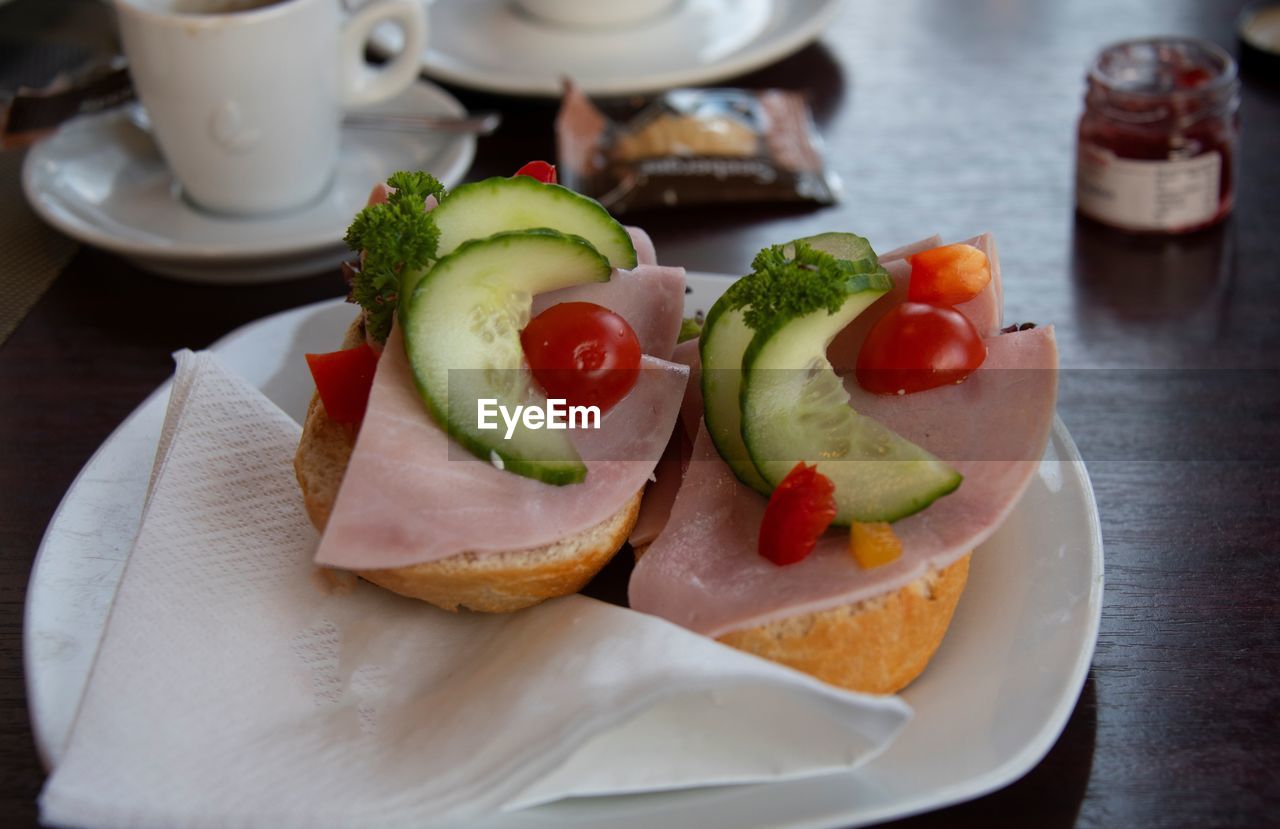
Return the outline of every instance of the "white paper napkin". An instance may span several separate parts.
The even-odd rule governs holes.
[[[511,615],[451,614],[359,582],[351,591],[333,591],[310,562],[317,538],[303,512],[291,465],[300,427],[210,354],[182,352],[144,515],[67,748],[40,798],[42,821],[77,827],[422,827],[567,797],[800,777],[853,767],[884,750],[911,713],[901,700],[849,694],[644,615],[575,595]]]

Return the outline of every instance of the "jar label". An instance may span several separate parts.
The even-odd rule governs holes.
[[[1126,229],[1164,231],[1191,227],[1210,222],[1219,211],[1222,158],[1218,151],[1210,151],[1190,159],[1176,160],[1139,160],[1119,158],[1113,152],[1095,145],[1081,145],[1077,161],[1077,205],[1084,214],[1103,222]]]

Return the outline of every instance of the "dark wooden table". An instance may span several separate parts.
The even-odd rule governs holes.
[[[816,46],[735,83],[809,89],[831,163],[847,183],[847,200],[831,209],[728,208],[643,216],[664,262],[711,271],[741,271],[760,246],[826,229],[856,230],[883,248],[936,232],[953,239],[990,229],[1000,239],[1008,318],[1056,324],[1065,368],[1060,414],[1085,453],[1102,517],[1107,565],[1102,631],[1089,680],[1062,737],[1044,760],[1020,782],[978,800],[895,826],[1256,826],[1280,824],[1280,583],[1273,558],[1280,544],[1274,505],[1280,496],[1280,83],[1246,72],[1238,206],[1232,221],[1210,232],[1173,240],[1136,240],[1081,223],[1073,214],[1072,181],[1075,119],[1080,111],[1084,66],[1100,45],[1129,36],[1176,33],[1204,36],[1235,50],[1234,20],[1243,2],[1060,0],[1009,2],[942,0],[857,0]],[[202,346],[249,320],[342,291],[337,274],[244,289],[201,287],[154,278],[117,258],[86,247],[0,351],[0,813],[6,825],[30,825],[44,774],[32,746],[23,691],[21,621],[28,571],[47,522],[80,466],[129,411],[170,374],[173,349]],[[508,118],[498,134],[482,141],[472,177],[509,173],[525,159],[553,156],[550,103],[459,94],[470,108],[501,108]]]

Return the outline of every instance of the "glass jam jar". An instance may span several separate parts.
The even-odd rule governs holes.
[[[1239,84],[1235,62],[1224,50],[1207,41],[1185,38],[1160,38],[1128,41],[1109,46],[1100,53],[1088,71],[1084,113],[1079,120],[1076,201],[1078,210],[1085,216],[1122,230],[1169,234],[1188,232],[1217,223],[1229,213],[1233,203],[1238,134]]]

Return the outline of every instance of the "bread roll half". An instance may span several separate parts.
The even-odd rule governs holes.
[[[921,674],[942,641],[966,582],[971,554],[967,554],[954,563],[913,582],[895,592],[850,605],[794,616],[756,627],[727,633],[718,638],[725,644],[808,673],[824,681],[855,691],[877,694],[897,693]]]
[[[801,671],[848,690],[876,694],[889,694],[899,692],[923,672],[945,635],[967,580],[971,552],[943,569],[933,571],[898,590],[860,602],[788,617],[758,626],[732,631],[716,638],[724,644]],[[646,547],[635,550],[638,559],[645,553]]]
[[[461,607],[484,612],[512,612],[552,598],[577,592],[602,568],[623,545],[635,523],[643,491],[638,492],[616,512],[593,527],[551,544],[515,550],[479,553],[463,552],[441,560],[397,568],[357,571],[362,578],[400,594],[425,601],[452,612]],[[355,442],[354,432],[329,418],[317,393],[313,394],[293,464],[308,516],[317,529],[323,531],[335,501]],[[346,333],[342,348],[358,346],[365,338],[362,317],[358,316]]]

